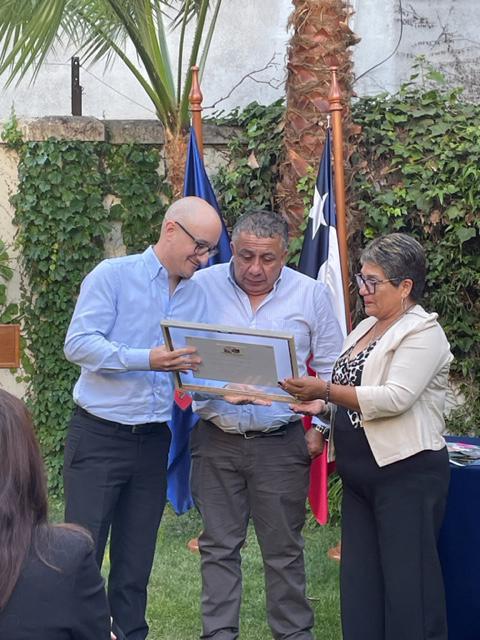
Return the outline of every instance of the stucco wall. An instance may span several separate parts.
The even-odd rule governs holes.
[[[254,74],[254,79],[246,79],[232,94],[228,99],[218,104],[216,108],[229,110],[238,105],[245,105],[254,100],[267,104],[282,96],[285,73],[284,58],[288,38],[287,23],[291,8],[291,0],[244,0],[240,3],[232,0],[223,0],[207,63],[207,68],[202,84],[205,106],[211,105],[228,94],[237,83],[246,75],[263,68],[275,57],[274,64],[264,71]],[[121,61],[117,61],[105,70],[105,65],[101,63],[80,71],[80,81],[83,88],[83,114],[108,119],[138,118],[155,118],[153,107],[141,87]],[[31,75],[27,76],[18,87],[13,86],[0,91],[0,119],[5,118],[13,104],[17,114],[21,116],[66,115],[71,114],[70,93],[70,59],[75,50],[62,50],[61,45],[57,50],[57,55],[48,58],[34,85],[30,85]],[[179,30],[168,34],[172,63],[176,69]],[[125,49],[132,59],[136,59],[136,53],[130,45]]]
[[[350,24],[362,40],[353,50],[355,74],[359,77],[355,87],[358,95],[373,94],[383,91],[394,91],[409,77],[416,54],[424,54],[434,63],[442,67],[451,83],[465,85],[469,97],[480,97],[480,75],[479,66],[480,42],[477,35],[480,25],[480,12],[477,0],[383,0],[350,0],[354,11]],[[244,106],[254,100],[267,105],[284,95],[286,45],[288,41],[287,23],[293,6],[291,0],[244,0],[240,3],[224,0],[213,40],[202,86],[205,107],[212,105],[229,93],[242,78],[265,67],[273,57],[273,62],[267,69],[247,78],[224,100],[216,105],[217,109],[231,110],[234,106]],[[106,119],[129,118],[155,118],[153,109],[140,86],[121,62],[116,62],[106,70],[103,63],[81,70],[84,114]],[[6,118],[12,105],[19,116],[67,115],[71,113],[70,96],[70,57],[75,53],[58,46],[56,55],[48,58],[35,83],[30,85],[31,76],[27,75],[20,85],[0,90],[0,119]],[[175,64],[178,38],[178,30],[169,35],[172,60]],[[135,52],[127,46],[127,52],[135,59]],[[0,80],[0,87],[6,79],[4,75]],[[394,56],[384,61],[394,50]]]
[[[359,95],[374,94],[385,91],[395,92],[401,83],[409,79],[416,56],[424,55],[430,62],[443,71],[449,84],[453,86],[464,86],[466,95],[473,100],[480,100],[480,40],[478,36],[480,25],[480,6],[477,0],[373,0],[352,0],[352,6],[355,12],[351,22],[353,30],[363,39],[355,48],[355,71],[358,78],[355,89]],[[389,60],[382,62],[394,51],[394,55]],[[365,76],[359,77],[369,69]],[[371,68],[380,63],[377,68]]]
[[[16,229],[12,223],[12,218],[14,214],[14,210],[9,201],[10,196],[17,190],[18,179],[17,176],[17,164],[18,158],[16,153],[8,149],[2,144],[0,144],[0,237],[6,243],[11,261],[10,265],[14,273],[12,280],[7,285],[7,298],[9,302],[18,302],[20,297],[20,272],[18,264],[18,253],[15,248],[14,241]],[[0,369],[0,387],[18,395],[23,395],[23,385],[18,385],[15,381],[15,376],[8,370],[4,370]]]

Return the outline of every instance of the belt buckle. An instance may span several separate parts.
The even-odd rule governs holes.
[[[131,430],[131,433],[134,434],[141,434],[142,432],[142,426],[144,425],[134,425]]]
[[[249,431],[251,432],[245,432],[242,434],[245,439],[253,439],[259,437],[259,434],[262,432]]]

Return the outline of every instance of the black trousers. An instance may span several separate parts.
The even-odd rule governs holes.
[[[305,577],[302,530],[305,518],[305,504],[308,490],[310,462],[301,422],[292,423],[282,434],[247,439],[241,435],[225,433],[213,424],[200,420],[191,437],[192,465],[192,495],[203,520],[203,530],[199,540],[201,557],[203,638],[218,640],[236,640],[239,636],[239,615],[242,590],[241,558],[240,551],[246,537],[248,521],[252,517],[264,564],[268,623],[276,640],[312,640],[313,615],[305,594]]]
[[[340,575],[343,640],[447,640],[446,609],[442,574],[437,549],[437,540],[444,513],[449,483],[449,466],[446,448],[439,451],[426,450],[408,458],[380,468],[375,461],[363,429],[339,429],[335,426],[335,443],[338,471],[343,481],[341,569]]]
[[[65,521],[81,525],[91,532],[95,542],[97,563],[101,567],[108,535],[110,530],[110,571],[108,581],[108,595],[113,618],[129,640],[144,640],[149,632],[145,617],[148,582],[153,562],[157,533],[166,500],[166,472],[171,435],[167,423],[152,423],[138,433],[131,433],[112,423],[76,411],[72,418],[66,441],[64,459]]]

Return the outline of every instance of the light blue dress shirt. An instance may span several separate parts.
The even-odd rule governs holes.
[[[172,374],[150,370],[149,359],[150,349],[164,344],[160,323],[161,319],[175,319],[201,322],[206,320],[206,302],[202,287],[190,280],[181,280],[173,294],[169,295],[168,271],[162,266],[151,246],[144,253],[105,260],[89,273],[84,280],[66,338],[64,352],[68,360],[81,366],[81,373],[73,392],[74,401],[92,414],[109,420],[126,424],[136,424],[169,420],[171,416],[174,384]]]
[[[234,282],[232,262],[210,267],[197,272],[192,279],[203,288],[207,299],[210,323],[257,329],[268,329],[293,334],[297,355],[299,376],[307,375],[306,363],[309,355],[313,356],[310,365],[323,379],[329,379],[333,365],[341,350],[343,337],[332,307],[329,291],[325,285],[285,266],[273,288],[254,313],[247,294]],[[250,430],[269,430],[299,418],[289,408],[287,403],[276,402],[269,407],[254,405],[232,405],[223,400],[215,398],[204,399],[197,398],[194,403],[194,409],[203,419],[210,420],[225,431],[240,433]]]

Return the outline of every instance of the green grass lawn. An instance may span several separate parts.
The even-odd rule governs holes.
[[[199,640],[201,628],[200,603],[200,556],[188,550],[186,546],[190,539],[197,536],[201,529],[201,520],[194,510],[178,518],[167,506],[159,532],[155,560],[149,587],[149,598],[147,616],[150,627],[149,640]],[[340,533],[339,527],[330,525],[323,527],[308,523],[304,531],[306,546],[307,590],[315,615],[315,638],[323,640],[341,640],[339,616],[338,563],[329,560],[326,555],[328,549],[339,541]],[[271,636],[266,620],[263,570],[260,552],[253,529],[250,526],[247,546],[242,550],[243,565],[243,600],[241,614],[240,640],[270,640]],[[62,521],[63,507],[59,502],[51,501],[51,520]],[[104,574],[108,574],[108,554],[106,554],[103,569]]]
[[[196,536],[201,529],[200,517],[193,510],[184,516],[176,517],[169,508],[165,514],[160,528],[154,567],[151,578],[149,592],[148,620],[151,628],[149,640],[198,640],[201,628],[199,555],[189,551],[186,546],[189,539]],[[305,531],[308,586],[307,592],[315,612],[315,637],[324,640],[341,640],[339,619],[338,564],[328,559],[325,552],[339,541],[339,528],[331,526],[323,527],[309,525]],[[259,549],[253,528],[249,528],[248,545],[242,551],[243,564],[243,600],[241,614],[241,640],[268,640],[272,637],[266,622],[263,568]]]

